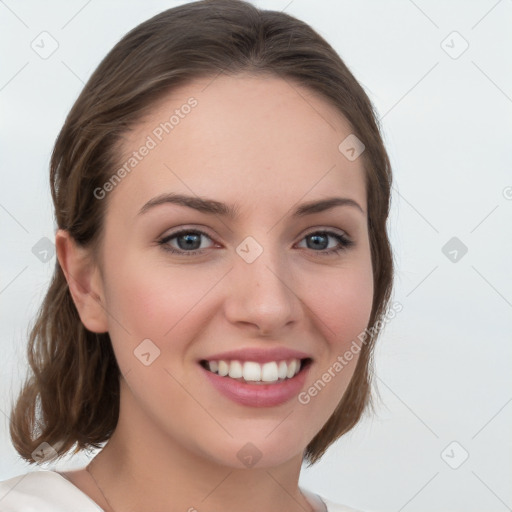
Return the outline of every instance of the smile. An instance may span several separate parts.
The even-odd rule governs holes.
[[[283,404],[297,396],[303,388],[312,363],[311,358],[297,360],[293,359],[285,361],[271,361],[261,364],[250,361],[241,362],[237,360],[227,361],[223,360],[213,361],[201,360],[200,366],[206,378],[213,387],[224,396],[241,405],[253,407],[271,407]],[[286,371],[286,377],[280,377]],[[273,379],[268,381],[264,378]]]
[[[303,366],[310,364],[311,358],[300,359],[296,358],[291,360],[272,361],[261,364],[254,361],[247,361],[243,362],[236,360],[227,361],[223,360],[201,361],[201,365],[206,369],[222,377],[227,377],[241,382],[262,383],[275,383],[282,382],[293,377],[298,374]]]

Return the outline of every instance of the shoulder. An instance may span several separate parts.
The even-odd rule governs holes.
[[[0,482],[0,512],[30,512],[34,511],[41,512],[102,512],[102,509],[76,487],[58,473],[50,470],[36,470]]]

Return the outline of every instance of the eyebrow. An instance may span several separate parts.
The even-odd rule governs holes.
[[[149,200],[140,210],[138,215],[143,214],[155,207],[164,204],[175,204],[191,208],[206,214],[218,215],[232,219],[237,219],[240,209],[238,204],[231,205],[214,200],[205,198],[196,197],[173,193],[164,193]],[[340,197],[331,197],[325,199],[307,202],[302,204],[293,211],[292,217],[302,217],[313,214],[322,212],[338,206],[347,206],[354,207],[362,213],[366,214],[359,204],[354,200],[350,198]]]

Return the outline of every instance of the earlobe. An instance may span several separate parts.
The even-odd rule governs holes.
[[[89,250],[79,246],[66,230],[59,229],[56,234],[55,242],[58,261],[63,271],[69,287],[70,292],[82,322],[88,330],[98,333],[108,332],[108,324],[101,277],[99,270],[92,260]]]

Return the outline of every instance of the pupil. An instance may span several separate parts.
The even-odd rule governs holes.
[[[180,247],[180,249],[195,249],[199,248],[200,244],[199,234],[187,234],[179,237],[178,238],[178,244]],[[186,240],[186,244],[184,246],[179,242],[184,239]],[[195,241],[197,246],[193,246]],[[199,245],[197,245],[198,240],[199,241]],[[191,241],[192,245],[189,243]]]
[[[319,247],[318,240],[320,239],[324,239],[324,243],[325,242],[327,241],[327,237],[324,235],[320,235],[316,234],[318,235],[311,235],[310,238],[309,236],[310,240],[314,240],[313,248],[318,248]],[[321,246],[325,245],[325,243],[323,244],[320,241],[320,245],[323,245]],[[321,249],[325,249],[327,247],[325,246],[326,247],[321,247]],[[308,247],[311,248],[312,248],[312,247]]]

